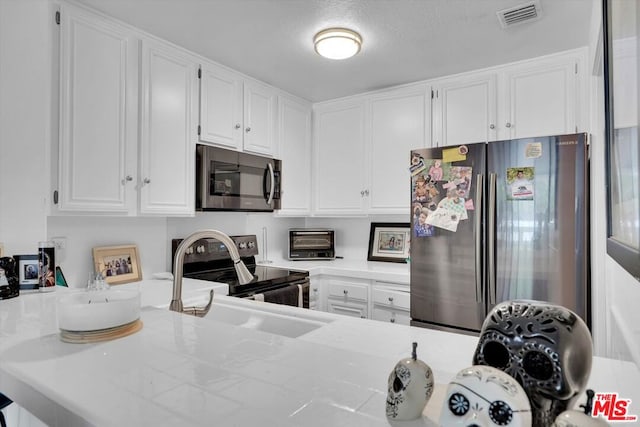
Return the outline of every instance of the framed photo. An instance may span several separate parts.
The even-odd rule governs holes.
[[[137,245],[124,245],[122,246],[94,247],[93,252],[94,265],[97,272],[101,272],[108,284],[122,284],[141,280],[142,278]]]
[[[28,255],[15,255],[14,258],[16,261],[16,266],[20,288],[20,290],[25,290],[38,289],[39,285],[39,268],[38,255],[36,254]]]
[[[379,261],[405,263],[409,255],[410,233],[410,223],[371,223],[369,242],[368,261]]]

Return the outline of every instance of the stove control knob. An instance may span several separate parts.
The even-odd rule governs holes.
[[[189,255],[192,254],[193,254],[193,247],[188,247],[185,252],[185,253]]]
[[[255,248],[256,244],[255,241],[249,241],[248,244],[248,248],[251,249]]]
[[[246,249],[247,245],[247,243],[245,242],[240,242],[238,245],[239,249]]]

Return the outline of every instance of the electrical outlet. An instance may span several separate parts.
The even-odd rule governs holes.
[[[51,240],[56,250],[62,250],[66,248],[66,237],[53,237]]]

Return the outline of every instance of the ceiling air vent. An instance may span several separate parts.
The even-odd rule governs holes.
[[[526,22],[530,22],[539,19],[541,16],[541,8],[538,1],[532,1],[511,8],[502,10],[497,12],[498,18],[502,27],[505,28],[520,24]]]

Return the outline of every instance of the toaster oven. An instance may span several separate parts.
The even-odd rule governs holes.
[[[288,256],[289,260],[323,260],[335,258],[335,230],[331,229],[321,229],[297,228],[289,230],[288,249]]]

